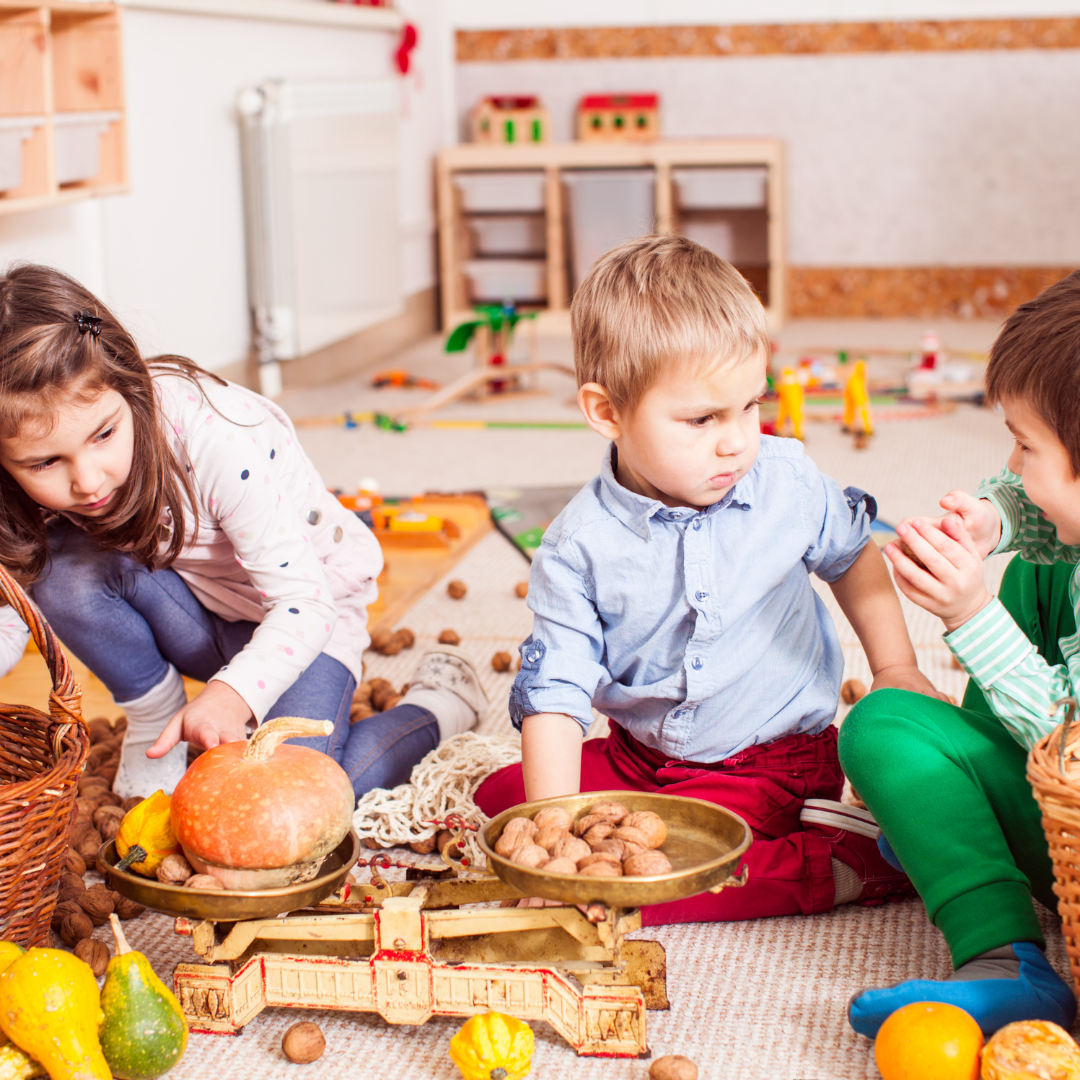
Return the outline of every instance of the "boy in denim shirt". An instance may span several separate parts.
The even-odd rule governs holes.
[[[489,815],[524,801],[598,789],[657,791],[707,799],[741,814],[753,830],[747,887],[647,908],[645,924],[819,912],[846,901],[877,901],[912,890],[905,876],[883,861],[875,843],[880,831],[869,813],[839,803],[843,782],[833,725],[844,661],[835,630],[808,577],[812,571],[828,582],[864,647],[877,688],[893,686],[934,695],[916,660],[884,560],[869,539],[874,500],[820,474],[797,441],[760,436],[758,402],[765,389],[770,343],[763,309],[742,277],[723,260],[681,236],[634,239],[602,257],[576,292],[571,313],[580,407],[591,427],[611,441],[599,476],[586,486],[549,527],[533,563],[529,593],[534,631],[521,647],[522,667],[511,694],[510,715],[522,732],[523,762],[488,777],[475,798]],[[609,737],[583,741],[595,708],[612,720]]]

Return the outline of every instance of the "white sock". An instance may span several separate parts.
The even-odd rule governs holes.
[[[113,788],[114,792],[123,797],[138,796],[147,797],[159,789],[169,795],[186,770],[188,744],[182,741],[161,759],[148,759],[144,753],[157,739],[168,722],[187,702],[183,679],[174,666],[170,665],[164,679],[143,695],[128,702],[116,702],[125,710],[128,726],[125,732],[120,762]]]
[[[857,872],[849,866],[840,860],[832,857],[831,862],[835,885],[834,907],[857,900],[863,891],[864,885]]]
[[[472,729],[477,724],[477,712],[461,697],[449,689],[434,689],[423,686],[409,688],[399,705],[408,704],[424,708],[433,714],[439,726],[440,742],[454,735],[466,732]]]

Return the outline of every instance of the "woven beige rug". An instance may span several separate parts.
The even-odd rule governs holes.
[[[648,1042],[653,1054],[682,1053],[698,1062],[702,1078],[730,1080],[865,1080],[877,1077],[871,1043],[849,1030],[845,1012],[847,999],[860,988],[916,977],[944,977],[950,962],[941,937],[927,922],[921,902],[910,900],[877,908],[847,906],[829,914],[730,924],[686,925],[648,930],[635,935],[662,941],[667,951],[669,1011],[648,1013]],[[307,1076],[330,1080],[370,1076],[457,1080],[458,1072],[447,1055],[449,1040],[463,1020],[438,1018],[420,1027],[390,1026],[376,1015],[269,1009],[257,1016],[238,1037],[193,1035],[184,1060],[169,1075],[176,1080],[245,1080]],[[369,656],[369,674],[406,682],[419,654],[445,628],[456,629],[476,663],[494,705],[480,730],[493,733],[510,730],[505,704],[513,675],[494,672],[489,661],[496,650],[515,651],[532,622],[525,602],[514,595],[513,584],[527,578],[527,562],[500,535],[492,534],[475,547],[447,577],[465,581],[469,592],[460,602],[447,597],[444,580],[432,588],[402,621],[418,635],[416,648],[393,657]],[[646,1080],[649,1061],[579,1058],[546,1024],[537,1024],[533,1077],[590,1080]],[[188,939],[175,935],[171,918],[150,914],[125,926],[132,946],[145,952],[166,982],[177,962],[195,960]],[[934,620],[910,608],[912,633],[925,666],[942,688],[954,694],[962,690],[963,676],[951,667]],[[316,1064],[298,1067],[284,1059],[279,1045],[285,1028],[302,1018],[316,1021],[327,1038],[327,1051]],[[838,622],[849,674],[868,679],[864,659],[850,628]],[[1053,961],[1064,974],[1067,970],[1057,917],[1041,911]],[[827,589],[825,600],[838,616]]]

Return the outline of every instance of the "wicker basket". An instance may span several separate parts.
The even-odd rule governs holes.
[[[1064,705],[1067,717],[1062,724],[1035,744],[1028,757],[1027,775],[1042,814],[1042,821],[1055,874],[1054,891],[1058,898],[1058,908],[1075,989],[1080,994],[1080,755],[1080,728],[1071,724],[1078,703],[1071,697],[1055,703],[1055,712]]]
[[[41,613],[16,582],[0,566],[0,596],[23,618],[49,667],[53,685],[47,714],[27,706],[0,704],[0,940],[13,941],[27,948],[46,944],[75,814],[76,789],[89,751],[89,734],[80,709],[80,689],[75,683],[66,655]]]

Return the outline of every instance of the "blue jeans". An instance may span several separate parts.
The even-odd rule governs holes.
[[[125,553],[101,550],[84,532],[62,518],[49,526],[50,560],[42,577],[32,586],[32,596],[63,643],[102,680],[118,704],[137,699],[161,682],[172,663],[183,675],[206,682],[248,644],[258,624],[246,621],[230,622],[203,607],[177,573],[168,569],[151,571]],[[348,773],[358,797],[374,787],[392,787],[408,781],[413,766],[439,743],[438,724],[428,709],[403,704],[350,726],[349,709],[357,683],[343,663],[322,652],[270,709],[264,719],[293,715],[334,721],[334,732],[327,737],[291,739],[291,745],[305,745],[331,755]]]

